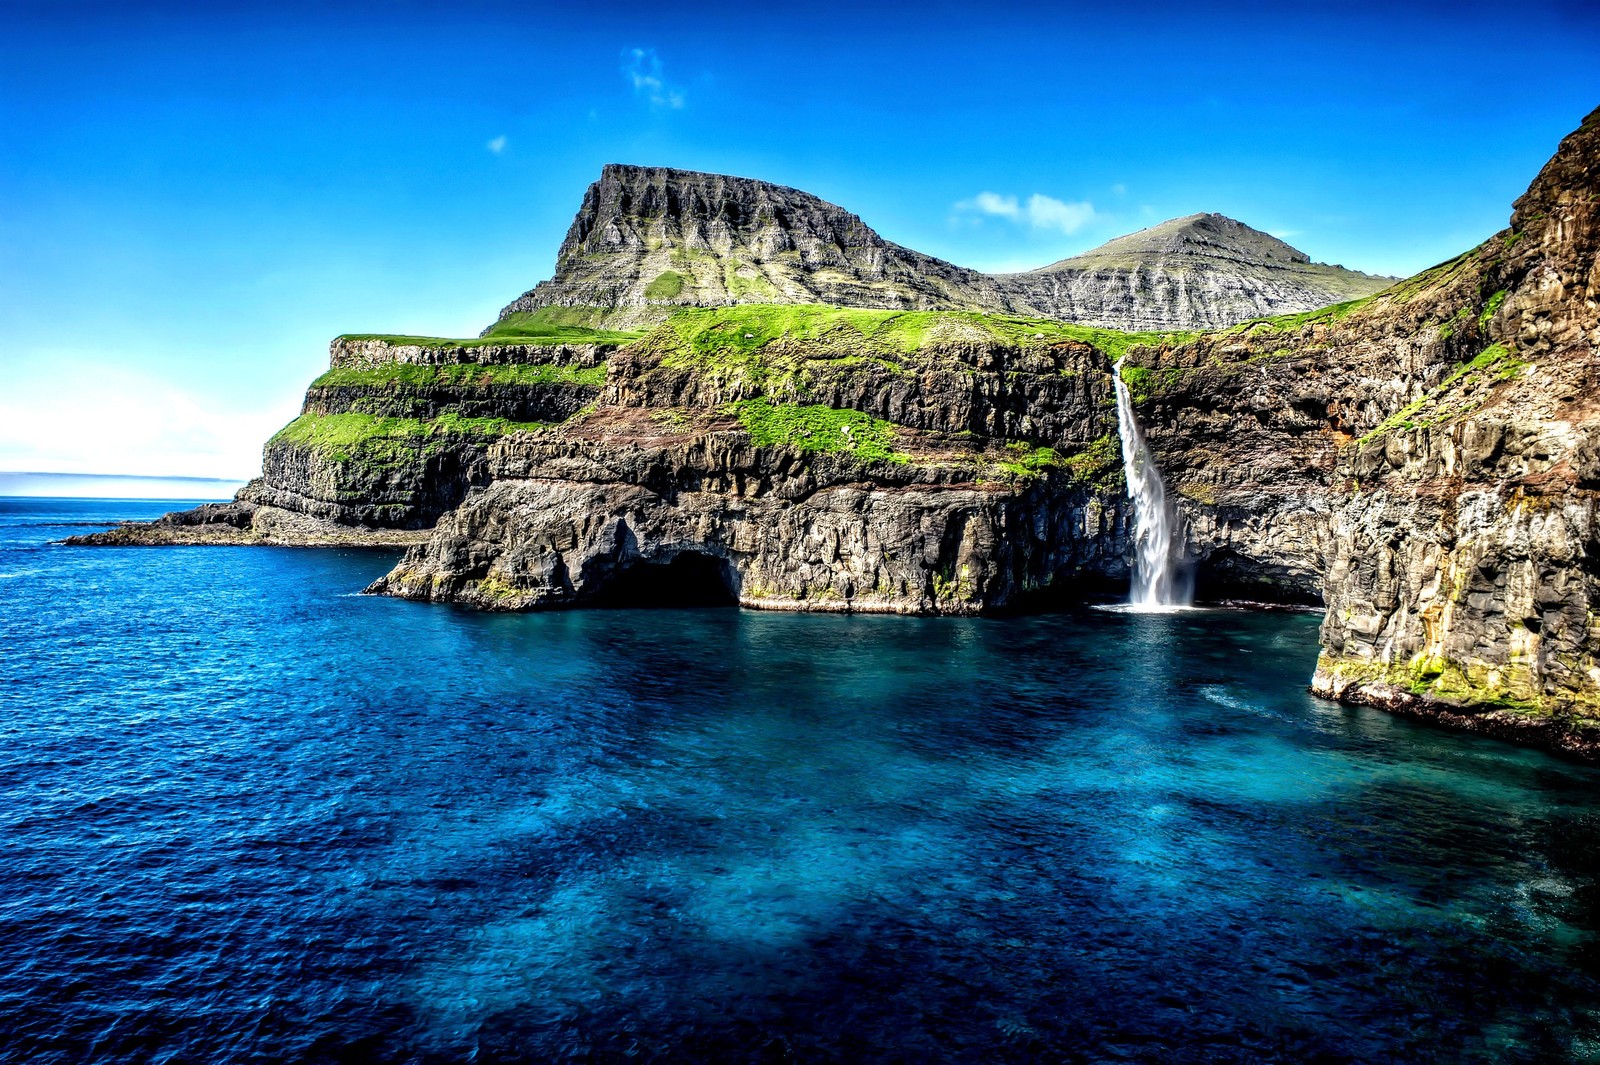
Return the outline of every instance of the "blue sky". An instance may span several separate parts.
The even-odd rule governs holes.
[[[549,271],[575,207],[605,161],[622,161],[737,173],[797,186],[852,209],[888,238],[974,268],[1017,269],[1044,264],[1164,218],[1213,209],[1278,234],[1319,260],[1405,275],[1468,248],[1505,224],[1510,204],[1559,142],[1600,99],[1600,6],[1591,3],[1163,6],[954,4],[548,6],[532,3],[143,5],[0,1],[0,469],[244,477],[258,469],[261,442],[292,416],[333,335],[357,330],[471,336]]]

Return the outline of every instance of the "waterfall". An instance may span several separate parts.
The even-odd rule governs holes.
[[[1113,373],[1120,441],[1128,492],[1136,510],[1135,559],[1128,609],[1136,610],[1171,609],[1189,604],[1193,590],[1181,566],[1183,547],[1179,517],[1167,497],[1162,478],[1152,459],[1136,418],[1129,388],[1122,378],[1123,356],[1114,363]]]

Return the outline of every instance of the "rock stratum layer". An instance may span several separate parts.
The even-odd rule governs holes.
[[[616,331],[615,304],[517,308],[478,340],[342,337],[299,418],[268,443],[265,473],[230,506],[89,538],[98,542],[194,542],[200,525],[211,542],[293,542],[283,515],[356,537],[428,534],[372,590],[417,599],[516,609],[601,603],[653,590],[787,610],[978,614],[1126,585],[1131,517],[1118,452],[1111,368],[1117,360],[1183,518],[1185,544],[1203,596],[1326,605],[1314,691],[1591,757],[1600,757],[1596,488],[1599,483],[1600,111],[1567,139],[1516,205],[1510,227],[1469,252],[1371,296],[1207,331],[1122,333],[1030,314],[773,304],[683,307],[634,331]],[[1155,234],[1188,255],[1199,238],[1304,268],[1294,249],[1207,215]],[[984,279],[935,272],[922,279],[929,294],[986,291]],[[728,240],[754,247],[760,215],[729,222]],[[884,271],[913,268],[891,248],[879,250]],[[826,254],[870,246],[861,232]]]
[[[998,276],[1001,289],[1015,305],[1036,313],[1085,324],[1127,330],[1224,327],[1254,318],[1304,311],[1373,294],[1396,281],[1310,261],[1309,256],[1282,241],[1220,214],[1196,214],[1121,237],[1083,254],[1031,272]]]
[[[504,308],[502,321],[550,307],[600,308],[606,323],[631,328],[658,323],[673,307],[816,303],[874,309],[976,311],[1053,317],[1088,325],[1128,330],[1222,327],[1260,316],[1303,311],[1376,292],[1394,281],[1318,263],[1278,240],[1218,214],[1194,215],[1120,238],[1085,254],[1030,273],[989,276],[888,242],[853,214],[805,192],[757,180],[661,168],[608,165],[587,193],[557,256],[555,275]]]

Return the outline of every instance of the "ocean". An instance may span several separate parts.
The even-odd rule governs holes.
[[[923,619],[634,608],[495,616],[358,594],[395,560],[385,552],[251,548],[68,548],[52,543],[97,522],[159,515],[172,502],[0,499],[0,1061],[15,1063],[741,1061],[1537,1062],[1600,1059],[1600,771],[1537,752],[1317,700],[1305,692],[1318,647],[1315,615],[1220,610],[1157,616],[1080,611],[997,619]]]

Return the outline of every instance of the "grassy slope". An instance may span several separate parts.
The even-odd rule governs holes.
[[[567,343],[591,343],[624,344],[638,338],[642,333],[597,328],[595,324],[604,312],[593,308],[550,307],[531,312],[514,313],[497,322],[480,338],[448,338],[379,334],[345,334],[338,339],[353,341],[375,340],[391,344],[430,347],[457,347],[468,348],[501,345],[551,345]]]
[[[1051,319],[969,312],[868,310],[814,305],[751,304],[720,308],[679,310],[671,315],[665,327],[675,334],[674,354],[687,361],[736,361],[760,350],[780,339],[856,347],[862,355],[901,356],[940,342],[999,343],[1014,346],[1044,346],[1069,340],[1089,343],[1115,358],[1133,345],[1181,341],[1199,335],[1192,332],[1165,332],[1129,333],[1075,325]]]
[[[430,455],[456,443],[490,440],[516,431],[535,431],[546,427],[542,422],[518,422],[497,418],[469,418],[447,413],[428,420],[380,417],[357,412],[326,415],[308,414],[299,416],[276,434],[268,444],[289,444],[305,447],[334,462],[356,460],[376,466],[396,465]]]
[[[735,372],[758,382],[769,374],[784,374],[821,352],[830,362],[873,361],[892,372],[905,372],[900,360],[930,346],[961,343],[996,344],[1025,348],[1074,341],[1089,344],[1114,362],[1140,346],[1183,344],[1203,335],[1196,331],[1130,333],[1034,317],[966,312],[872,310],[813,305],[751,304],[727,307],[679,309],[651,334],[594,328],[605,312],[596,308],[548,308],[509,315],[480,338],[452,339],[365,334],[345,338],[468,348],[493,344],[628,343],[639,341],[663,348],[666,363]],[[865,461],[906,462],[908,456],[894,449],[895,427],[861,412],[759,398],[731,407],[759,446],[785,444],[809,451],[850,452]],[[273,439],[304,444],[336,459],[367,451],[395,456],[397,448],[413,454],[461,436],[487,437],[542,425],[446,416],[426,421],[345,414],[300,417]],[[337,368],[317,378],[316,385],[601,384],[605,368],[583,368],[550,364],[520,365],[456,364],[440,365],[388,364],[367,368]],[[1114,465],[1110,445],[1082,455],[1060,456],[1050,449],[1014,444],[1010,455],[994,464],[1006,474],[1025,479],[1056,467],[1081,477]],[[1225,334],[1296,331],[1315,322],[1338,320],[1373,302],[1376,294],[1313,311],[1254,320],[1220,331]],[[1399,298],[1457,263],[1453,260],[1389,290]],[[1123,370],[1148,389],[1139,366]]]

